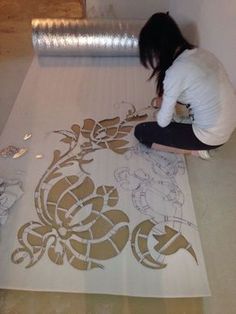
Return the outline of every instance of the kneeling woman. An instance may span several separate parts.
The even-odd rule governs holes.
[[[229,139],[236,126],[236,97],[235,92],[222,65],[212,53],[195,47],[188,42],[183,36],[175,21],[168,14],[162,13],[155,13],[147,22],[141,31],[139,38],[139,44],[140,60],[143,66],[152,70],[151,78],[155,77],[157,84],[157,105],[160,109],[157,114],[155,122],[142,123],[136,126],[135,131],[136,138],[142,143],[150,147],[163,151],[176,153],[196,155],[206,159],[210,158],[209,157],[208,151],[216,148],[226,143]],[[172,122],[173,115],[175,111],[175,107],[177,102],[185,104],[189,111],[192,124],[177,123]]]

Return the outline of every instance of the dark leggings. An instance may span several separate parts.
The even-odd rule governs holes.
[[[159,144],[176,148],[187,150],[209,150],[214,149],[222,145],[213,146],[202,143],[195,135],[192,128],[192,124],[187,124],[172,122],[168,126],[163,128],[158,125],[157,122],[148,122],[144,123],[138,124],[135,128],[134,136],[143,144],[149,147],[151,147],[153,143]]]

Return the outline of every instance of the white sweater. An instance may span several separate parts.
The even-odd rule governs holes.
[[[178,56],[166,73],[164,81],[164,90],[163,99],[160,111],[157,114],[157,122],[161,127],[165,127],[171,122],[177,101],[182,103],[188,105],[192,119],[193,130],[197,138],[202,142],[209,145],[217,145],[226,143],[236,126],[236,94],[222,65],[213,54],[207,51],[197,48],[189,50],[186,50]]]

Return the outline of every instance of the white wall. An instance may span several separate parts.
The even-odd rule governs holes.
[[[198,41],[200,46],[213,52],[221,61],[224,65],[235,87],[236,87],[236,0],[230,0],[170,0],[169,7],[170,5],[170,13],[182,28],[186,36],[190,40]]]
[[[113,18],[121,18],[128,19],[132,18],[141,19],[146,19],[154,13],[158,11],[164,11],[162,12],[168,11],[169,5],[169,0],[86,0],[86,10],[88,18],[100,17]]]

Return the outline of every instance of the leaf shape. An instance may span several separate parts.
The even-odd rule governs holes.
[[[92,180],[88,177],[86,177],[81,181],[79,177],[75,176],[68,176],[63,178],[56,182],[50,190],[48,194],[47,201],[47,214],[53,219],[56,229],[58,224],[60,225],[59,221],[61,221],[65,227],[69,228],[69,224],[70,224],[74,217],[83,205],[83,200],[89,196],[94,190],[94,185]]]
[[[127,148],[123,148],[123,146],[127,145],[129,142],[125,140],[113,140],[115,141],[108,142],[108,145],[110,149],[116,153],[121,154],[125,153],[127,150]]]
[[[197,263],[197,258],[195,253],[191,245],[183,235],[179,232],[172,228],[168,226],[165,226],[165,234],[159,235],[154,235],[154,236],[158,242],[159,243],[155,246],[155,250],[161,254],[166,255],[170,255],[175,253],[180,249],[184,249],[188,251],[192,256],[195,260]]]
[[[156,260],[151,256],[148,246],[148,239],[151,233],[153,228],[155,227],[155,223],[150,220],[145,220],[136,226],[132,233],[131,244],[132,248],[132,252],[137,261],[144,266],[148,268],[155,269],[161,269],[166,267],[167,265]]]
[[[108,127],[113,126],[119,123],[120,122],[120,118],[118,117],[114,117],[116,118],[109,119],[105,119],[101,121],[98,122],[100,125],[107,128]]]
[[[59,150],[55,150],[54,153],[53,160],[51,165],[53,165],[58,161],[60,160],[61,155],[61,151]]]
[[[133,126],[129,125],[125,126],[127,125],[122,125],[124,126],[120,126],[118,130],[119,132],[130,133],[130,132],[133,128]]]
[[[91,245],[90,254],[90,255],[92,259],[101,260],[106,260],[112,258],[113,258],[119,254],[123,249],[127,243],[129,234],[128,227],[129,226],[125,226],[118,229],[116,235],[121,238],[120,239],[120,248],[117,247],[115,241],[111,238],[102,241]]]
[[[110,142],[109,141],[109,146],[113,148],[116,148],[124,146],[129,143],[128,141],[124,140],[114,140]]]
[[[122,138],[126,136],[132,131],[133,127],[134,126],[123,126],[119,128],[118,131],[118,132],[115,138],[117,139]]]
[[[97,260],[105,260],[117,256],[123,249],[127,243],[129,238],[129,230],[128,226],[129,220],[126,214],[119,210],[111,210],[103,213],[97,218],[95,223],[88,229],[88,233],[82,232],[85,234],[78,233],[79,238],[87,239],[89,246],[89,251],[84,248],[84,252],[88,252],[89,258]],[[79,250],[78,253],[83,253],[81,250],[81,246],[78,245]]]
[[[122,155],[123,154],[124,154],[130,149],[128,148],[118,148],[115,150],[113,151],[115,152]]]
[[[73,138],[69,137],[67,137],[62,139],[59,141],[67,144],[71,144],[73,140]]]
[[[106,129],[106,133],[108,138],[114,136],[117,132],[117,127],[110,127]]]
[[[72,242],[70,246],[66,245],[65,246],[65,250],[67,258],[68,261],[70,265],[76,269],[83,270],[89,270],[95,268],[102,268],[103,270],[103,266],[100,264],[87,258],[86,260],[85,257],[82,261],[81,256],[78,252],[82,249],[78,246],[80,244],[77,242]]]
[[[80,126],[77,124],[73,124],[71,128],[74,133],[78,136],[80,135]]]
[[[96,123],[93,119],[85,119],[84,122],[81,132],[83,136],[83,137],[88,138],[90,138],[90,135],[92,131],[93,130]]]
[[[96,222],[87,230],[89,230],[92,237],[91,240],[93,243],[95,239],[96,240],[106,238],[111,238],[113,234],[117,233],[119,229],[123,226],[127,226],[129,220],[126,214],[123,212],[119,210],[112,210],[104,212],[97,217]]]
[[[46,183],[50,182],[50,181],[59,177],[63,174],[59,172],[53,172],[49,174],[44,181]]]

